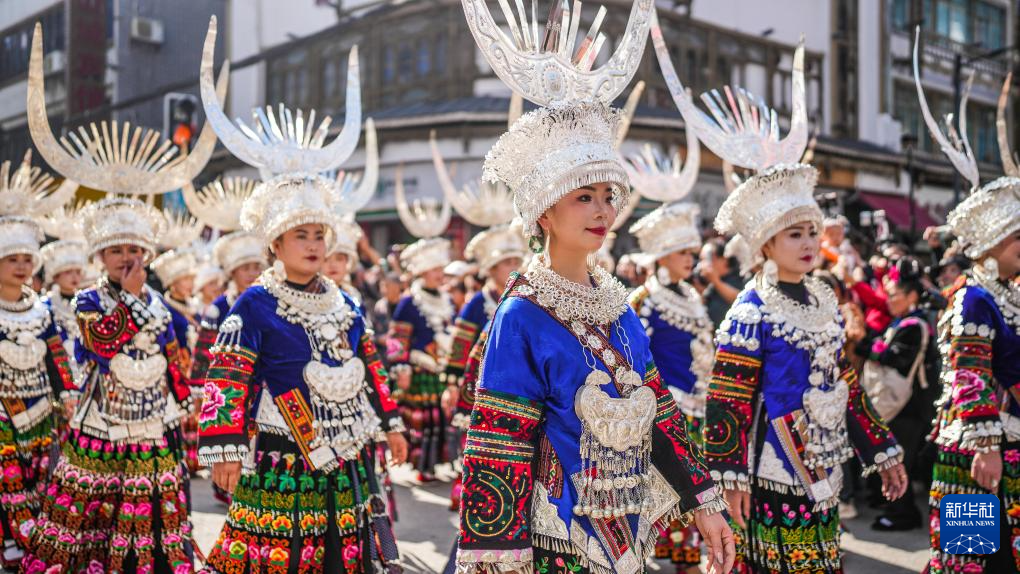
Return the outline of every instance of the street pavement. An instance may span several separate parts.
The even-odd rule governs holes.
[[[456,514],[448,510],[451,472],[439,472],[440,481],[424,485],[417,482],[412,471],[406,467],[393,470],[393,479],[399,517],[395,530],[406,571],[410,574],[433,574],[442,572],[455,536],[457,520]],[[845,569],[848,574],[904,574],[921,572],[928,558],[927,529],[905,532],[877,532],[868,528],[878,511],[859,505],[859,517],[844,522],[846,529],[841,540],[845,555]],[[195,537],[202,550],[208,552],[214,543],[224,519],[226,506],[213,499],[210,481],[197,478],[193,483]],[[667,563],[651,564],[649,570],[672,574],[673,568]],[[919,508],[927,508],[924,496],[918,495]]]

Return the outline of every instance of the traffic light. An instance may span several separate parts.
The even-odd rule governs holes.
[[[190,152],[196,133],[196,127],[195,114],[198,103],[198,98],[192,94],[171,93],[164,96],[164,135],[168,138],[183,152]]]

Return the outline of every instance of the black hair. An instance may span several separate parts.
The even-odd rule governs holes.
[[[906,294],[913,293],[917,293],[919,302],[924,302],[927,295],[927,290],[921,281],[924,276],[924,272],[922,266],[916,258],[909,256],[903,256],[895,265],[898,277],[894,282],[898,289]]]

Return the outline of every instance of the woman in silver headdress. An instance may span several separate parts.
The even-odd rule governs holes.
[[[464,0],[465,16],[480,48],[502,81],[542,107],[521,117],[487,155],[482,177],[508,185],[535,255],[524,275],[514,274],[490,324],[465,448],[458,567],[461,572],[641,572],[662,527],[672,521],[695,522],[709,544],[709,567],[728,571],[733,557],[733,539],[720,512],[725,506],[697,448],[689,439],[686,422],[656,369],[642,323],[627,303],[627,289],[593,261],[629,192],[628,178],[614,147],[620,113],[607,105],[628,85],[642,53],[654,3],[635,1],[627,29],[607,65],[592,70],[604,38],[595,27],[574,51],[581,10],[553,13],[541,43],[537,25],[517,25],[515,16],[504,3],[513,39],[497,28],[484,0]]]
[[[937,448],[931,491],[929,514],[931,556],[928,567],[933,574],[1020,572],[1020,393],[1020,270],[1020,171],[1012,155],[1004,115],[1013,76],[1005,78],[998,106],[998,143],[1006,175],[981,186],[978,165],[972,153],[965,129],[957,133],[950,118],[948,138],[931,114],[921,86],[918,67],[920,33],[918,29],[914,52],[915,82],[923,116],[935,140],[962,176],[972,184],[970,195],[950,212],[947,222],[968,256],[976,264],[944,291],[949,303],[938,323],[938,341],[942,359],[943,394],[936,402],[936,418],[931,437]],[[942,537],[941,526],[943,497],[958,494],[994,494],[999,498],[1000,546],[991,553],[970,553],[966,548]],[[960,104],[961,125],[964,129],[970,82]]]

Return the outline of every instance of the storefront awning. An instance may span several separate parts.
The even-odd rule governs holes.
[[[874,210],[884,210],[888,221],[895,227],[908,230],[910,225],[911,202],[913,206],[915,219],[915,230],[921,231],[930,226],[937,226],[941,223],[930,214],[927,209],[918,204],[915,199],[913,202],[905,195],[859,191],[860,199]]]

